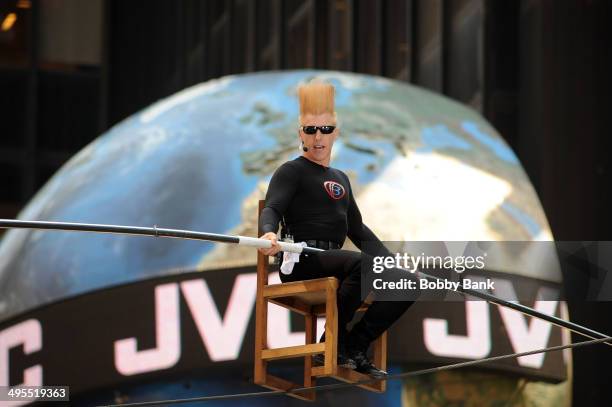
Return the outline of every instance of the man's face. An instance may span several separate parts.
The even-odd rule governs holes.
[[[312,161],[325,165],[329,165],[332,147],[339,133],[337,126],[331,134],[323,134],[320,129],[314,134],[306,134],[300,126],[300,137],[309,151],[304,152],[304,156]],[[301,126],[336,126],[336,121],[334,115],[330,113],[325,113],[316,115],[308,114],[303,116]]]

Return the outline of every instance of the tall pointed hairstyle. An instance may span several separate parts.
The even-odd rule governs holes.
[[[335,89],[333,85],[316,79],[298,87],[298,93],[300,108],[300,115],[299,119],[301,124],[304,116],[308,114],[315,114],[330,113],[336,117],[334,103]]]

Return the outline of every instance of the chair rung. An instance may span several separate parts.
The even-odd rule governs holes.
[[[267,360],[271,360],[304,356],[311,355],[319,353],[323,353],[325,350],[325,343],[318,343],[314,344],[310,344],[279,348],[271,349],[267,349],[263,350],[261,355],[261,359]]]
[[[363,374],[351,369],[340,366],[337,367],[337,373],[333,375],[326,374],[323,366],[312,367],[311,375],[315,377],[330,377],[349,383],[353,383],[361,381],[365,381],[373,379],[369,375]],[[364,389],[375,392],[384,392],[386,389],[386,384],[383,380],[378,382],[370,383],[359,385],[357,386]]]

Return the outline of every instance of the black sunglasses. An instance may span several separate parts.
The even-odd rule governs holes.
[[[301,126],[301,128],[304,132],[305,133],[309,135],[313,135],[316,134],[317,130],[320,130],[322,134],[330,134],[335,130],[335,126],[332,126],[326,125],[324,126]]]

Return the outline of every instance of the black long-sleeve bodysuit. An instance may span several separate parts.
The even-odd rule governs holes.
[[[301,156],[294,160],[285,163],[278,168],[271,180],[266,197],[266,204],[261,216],[262,229],[264,233],[277,231],[279,222],[284,215],[289,234],[293,235],[296,242],[310,240],[325,240],[335,242],[342,246],[347,235],[358,248],[362,249],[362,242],[376,242],[375,247],[385,253],[382,243],[362,221],[361,214],[355,201],[347,175],[338,169],[321,166]]]
[[[261,229],[264,233],[277,231],[280,219],[284,216],[287,232],[293,236],[295,242],[311,240],[323,240],[335,242],[341,246],[347,235],[358,248],[366,247],[362,244],[367,241],[367,256],[389,255],[388,251],[370,229],[363,223],[361,215],[353,195],[348,177],[340,170],[320,165],[302,156],[287,162],[277,169],[270,182],[266,197],[266,202],[260,218]],[[339,321],[339,341],[347,340],[346,325],[351,321],[356,310],[361,305],[361,269],[362,255],[357,252],[345,250],[327,250],[314,255],[302,256],[290,275],[279,274],[283,282],[334,276],[341,280],[337,298]],[[366,346],[396,321],[413,302],[409,301],[379,302],[375,301],[362,318],[351,330],[350,337],[356,343]]]

